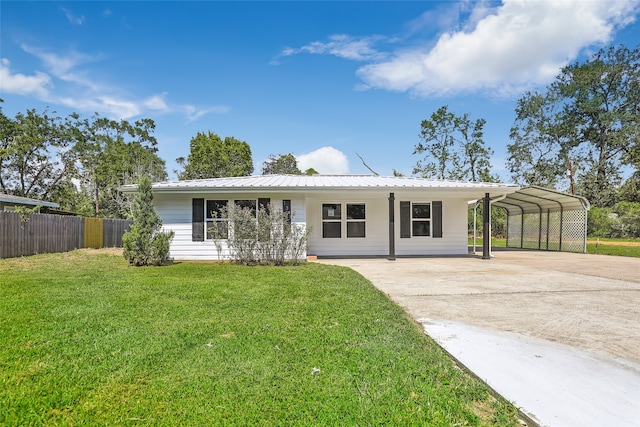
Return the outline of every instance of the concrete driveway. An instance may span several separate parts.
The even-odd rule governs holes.
[[[348,266],[362,274],[424,326],[426,332],[458,360],[541,425],[560,426],[640,425],[640,259],[553,252],[495,250],[492,260],[482,260],[479,256],[402,258],[392,261],[381,259],[332,259],[319,262]]]

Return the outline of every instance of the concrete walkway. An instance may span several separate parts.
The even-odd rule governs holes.
[[[351,267],[365,276],[423,325],[425,331],[455,358],[542,426],[640,426],[640,259],[535,251],[498,251],[492,260],[483,260],[476,256],[399,259],[395,261],[380,259],[347,259],[318,261]]]

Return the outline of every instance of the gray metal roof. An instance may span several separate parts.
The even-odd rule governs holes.
[[[387,191],[392,190],[401,191],[405,190],[436,189],[487,191],[496,194],[506,194],[516,191],[519,187],[513,184],[435,180],[407,177],[387,177],[371,175],[260,175],[254,176],[163,182],[154,183],[152,187],[155,192],[162,192],[204,190],[218,190],[222,189],[246,191],[252,190],[291,191],[302,191],[306,192],[319,191],[352,190],[370,191],[383,190]],[[137,185],[128,185],[120,188],[124,192],[136,192]]]
[[[536,186],[532,186],[527,188],[523,188],[513,193],[509,194],[502,200],[492,202],[493,205],[505,208],[510,215],[545,212],[548,211],[590,210],[590,205],[587,199],[581,196],[573,195]]]
[[[61,206],[57,203],[45,201],[24,197],[11,195],[0,193],[0,202],[10,203],[14,204],[36,206],[40,206],[54,208],[58,208]]]

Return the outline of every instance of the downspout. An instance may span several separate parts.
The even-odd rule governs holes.
[[[493,202],[497,202],[502,200],[506,198],[507,197],[506,193],[505,195],[499,196],[498,198],[491,200],[489,200],[489,243],[491,240],[491,219],[490,221],[491,215],[491,205]],[[493,256],[491,252],[491,244],[489,244],[489,256],[491,257]]]

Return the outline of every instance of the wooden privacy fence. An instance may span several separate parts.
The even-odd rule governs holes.
[[[0,212],[0,258],[8,258],[55,252],[64,252],[82,248],[122,247],[122,236],[130,227],[133,221],[96,218],[85,218],[68,216],[41,214],[24,214],[13,212]]]

